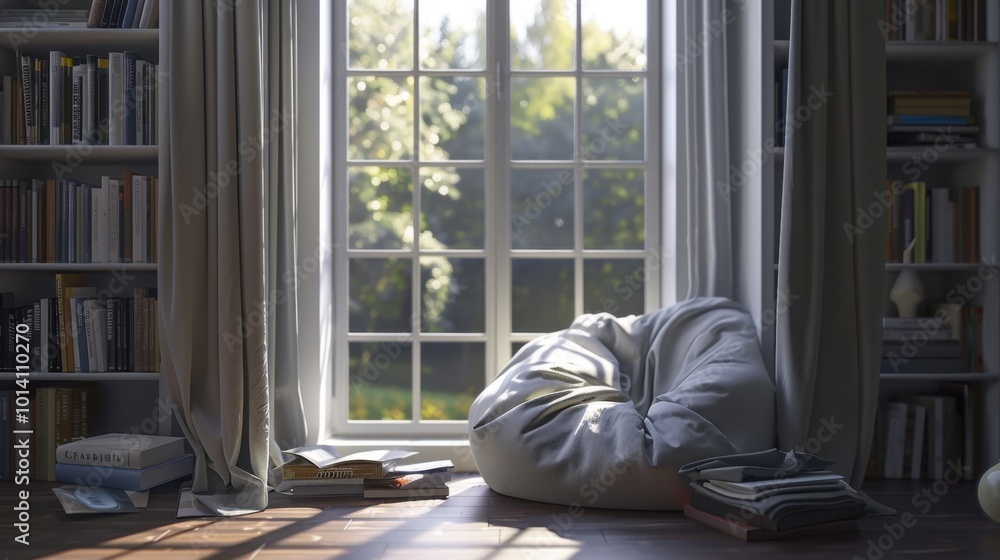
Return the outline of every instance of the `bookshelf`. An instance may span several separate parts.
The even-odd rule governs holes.
[[[918,90],[931,89],[968,90],[978,127],[975,147],[947,146],[943,149],[912,145],[888,145],[886,167],[888,179],[925,182],[928,188],[978,186],[978,256],[991,262],[1000,254],[1000,122],[1000,5],[984,1],[983,41],[931,40],[886,42],[887,84],[889,90]],[[751,224],[760,219],[760,230],[738,241],[749,262],[763,263],[756,281],[743,288],[743,298],[756,313],[775,308],[783,148],[765,149],[774,138],[781,108],[777,84],[788,61],[789,0],[770,0],[739,7],[742,16],[729,26],[728,47],[737,67],[735,85],[742,93],[745,116],[731,126],[734,154],[764,150],[765,160],[736,194],[741,199],[739,219]],[[1000,346],[1000,273],[972,286],[976,288],[964,303],[982,308],[982,368],[967,368],[959,373],[884,373],[880,375],[880,405],[903,394],[939,394],[948,383],[964,383],[975,388],[977,411],[974,417],[978,455],[974,471],[981,473],[1000,460]],[[934,314],[930,304],[943,302],[956,287],[963,286],[982,271],[982,261],[968,262],[886,263],[885,316],[898,314],[888,295],[895,279],[903,270],[914,270],[922,282],[926,295],[920,315]],[[774,340],[772,329],[762,328],[765,356],[773,356]],[[873,184],[872,191],[885,188]],[[913,179],[914,168],[920,173]]]
[[[8,371],[0,372],[0,389],[16,389],[18,379],[27,379],[30,388],[65,387],[85,382],[93,387],[98,403],[89,408],[91,434],[115,431],[167,435],[173,432],[164,384],[156,367],[149,366],[140,371],[103,371],[81,372],[41,372],[35,367],[26,375]],[[66,180],[102,187],[102,192],[109,192],[103,178],[121,179],[123,189],[128,172],[138,176],[158,177],[160,168],[155,129],[150,129],[147,145],[54,144],[50,145],[0,144],[0,179]],[[14,306],[29,306],[43,298],[57,296],[56,277],[61,274],[84,274],[87,285],[96,289],[98,299],[132,297],[136,288],[156,289],[157,267],[155,262],[119,262],[112,256],[113,262],[32,262],[30,253],[26,262],[0,262],[0,292],[14,293]],[[160,38],[158,29],[21,29],[0,27],[0,75],[18,76],[15,52],[47,60],[51,51],[60,51],[70,58],[92,55],[107,57],[109,53],[131,51],[150,64],[158,64]],[[90,9],[91,0],[76,0],[61,4],[62,8]],[[155,238],[155,221],[146,221],[144,230],[151,247]],[[148,114],[155,119],[156,101],[147,104]],[[24,1],[14,7],[32,8],[31,2]],[[149,216],[155,216],[155,206],[148,206]],[[147,85],[154,90],[155,81],[150,80]],[[156,325],[152,315],[148,325]],[[126,235],[124,223],[119,232]],[[150,187],[144,192],[156,194]]]

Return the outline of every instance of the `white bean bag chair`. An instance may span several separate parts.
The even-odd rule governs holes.
[[[687,501],[687,478],[677,474],[682,465],[705,458],[775,448],[775,393],[772,379],[765,368],[751,317],[733,302],[720,298],[696,298],[641,316],[619,318],[606,314],[580,316],[568,329],[540,337],[522,348],[472,404],[469,415],[471,450],[482,477],[491,488],[503,495],[557,504],[626,509],[677,510]]]

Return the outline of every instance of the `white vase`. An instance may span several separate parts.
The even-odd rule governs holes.
[[[898,309],[898,313],[900,317],[916,317],[917,307],[924,299],[925,293],[922,285],[916,272],[910,269],[905,269],[900,272],[892,286],[889,296]]]
[[[978,486],[978,499],[981,507],[986,515],[1000,524],[1000,462],[983,474]]]

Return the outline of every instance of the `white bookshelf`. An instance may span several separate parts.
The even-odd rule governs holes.
[[[150,427],[158,434],[169,434],[172,430],[164,384],[160,374],[152,372],[51,373],[29,372],[27,378],[33,387],[58,385],[62,382],[97,382],[99,387],[94,429],[97,433],[115,431],[149,433]],[[53,167],[56,163],[69,164],[69,171],[62,176],[98,185],[102,176],[120,177],[125,170],[144,175],[160,175],[159,146],[55,145],[0,145],[0,177],[42,179],[57,177]],[[0,74],[16,75],[14,50],[40,57],[47,57],[50,50],[59,50],[70,56],[93,54],[106,56],[108,52],[134,51],[146,61],[159,62],[160,33],[158,29],[49,29],[29,30],[0,28]],[[156,287],[158,265],[151,263],[0,263],[0,292],[15,292],[15,306],[27,305],[41,298],[55,296],[55,273],[82,273],[88,276],[88,284],[115,296],[131,297],[133,287]],[[3,371],[0,375],[0,386],[12,389],[20,374]],[[72,7],[90,8],[89,1],[73,3]]]
[[[900,178],[906,166],[921,158],[929,163],[919,178],[930,186],[978,186],[980,198],[980,253],[983,258],[1000,257],[1000,42],[1000,5],[989,1],[986,28],[988,42],[887,42],[886,49],[888,89],[970,89],[973,96],[973,109],[981,128],[979,147],[947,149],[927,158],[924,147],[889,147],[887,151],[887,178]],[[788,61],[789,45],[786,34],[777,29],[781,11],[789,6],[788,0],[762,0],[733,7],[742,16],[729,26],[728,46],[736,76],[729,87],[741,93],[743,108],[739,122],[731,121],[732,153],[743,154],[762,149],[769,156],[734,194],[740,202],[735,219],[745,224],[762,224],[760,228],[738,240],[734,252],[747,257],[736,265],[749,273],[757,262],[757,282],[747,282],[739,296],[759,319],[763,311],[775,309],[777,248],[783,154],[781,147],[766,151],[767,141],[775,137],[775,78]],[[980,435],[980,464],[975,466],[978,473],[1000,461],[1000,343],[1000,274],[996,274],[971,301],[983,307],[984,371],[949,374],[881,374],[880,400],[899,393],[932,392],[942,382],[964,382],[978,384],[982,398],[979,408]],[[916,264],[888,263],[886,267],[886,315],[896,314],[887,292],[899,271],[912,268],[919,274],[928,294],[926,301],[942,300],[949,287],[979,272],[979,263],[938,263]],[[774,355],[773,327],[758,325],[767,359]],[[885,186],[872,185],[873,191]]]

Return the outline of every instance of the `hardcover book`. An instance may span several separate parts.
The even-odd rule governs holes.
[[[415,452],[396,450],[380,450],[360,452],[339,458],[333,458],[333,454],[310,448],[299,448],[285,452],[297,457],[281,466],[281,476],[283,480],[317,478],[380,478],[390,471],[399,460],[414,455]]]
[[[185,439],[181,437],[139,435],[134,434],[112,433],[70,442],[59,446],[56,450],[57,463],[72,465],[104,466],[135,470],[152,467],[185,455]]]
[[[194,463],[194,454],[190,454],[144,469],[131,469],[89,465],[80,465],[57,463],[55,467],[55,477],[56,481],[74,484],[94,485],[107,488],[119,488],[125,490],[144,491],[159,485],[191,474]]]

